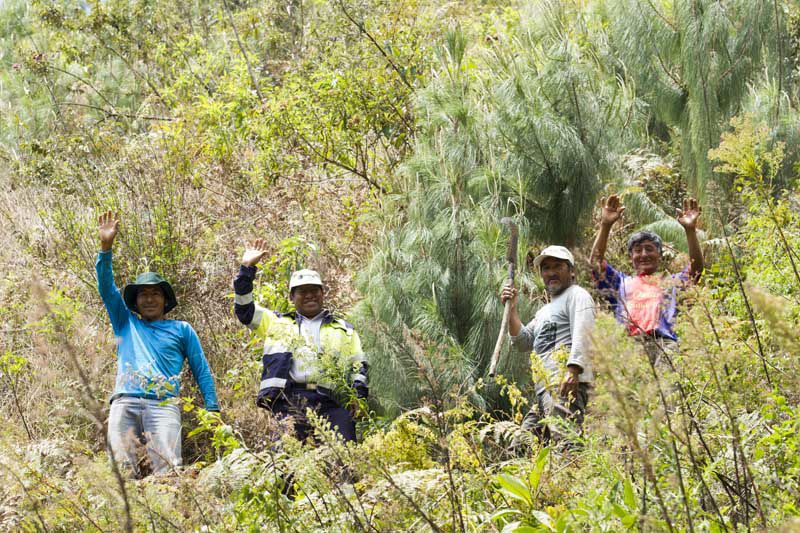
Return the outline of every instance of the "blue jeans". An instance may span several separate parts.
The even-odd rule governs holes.
[[[135,476],[140,477],[138,455],[138,448],[145,446],[154,474],[167,472],[182,463],[181,442],[181,411],[177,399],[157,400],[126,396],[122,396],[113,400],[110,411],[107,437],[109,450],[117,462],[125,468],[132,470]]]

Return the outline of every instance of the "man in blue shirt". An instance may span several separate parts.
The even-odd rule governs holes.
[[[179,403],[180,373],[186,358],[203,396],[206,410],[219,411],[213,377],[196,333],[187,322],[166,319],[165,315],[177,305],[173,287],[156,273],[150,272],[138,276],[135,283],[126,285],[122,295],[115,284],[112,267],[112,246],[119,229],[119,220],[109,211],[99,217],[99,234],[101,245],[96,264],[99,292],[106,308],[117,340],[117,371],[115,388],[112,396],[108,428],[108,446],[115,459],[139,476],[137,445],[146,446],[153,473],[164,473],[181,464],[181,411]]]

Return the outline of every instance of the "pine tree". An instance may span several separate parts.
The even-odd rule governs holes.
[[[374,324],[364,335],[371,352],[372,386],[389,410],[412,405],[427,391],[419,370],[427,361],[420,361],[408,335],[411,331],[424,338],[427,345],[446,353],[445,366],[436,369],[442,386],[471,385],[480,373],[476,368],[482,361],[474,355],[489,351],[495,323],[491,318],[498,310],[494,264],[487,252],[498,234],[480,226],[487,216],[477,216],[493,198],[481,189],[488,155],[483,148],[482,111],[474,102],[474,87],[463,63],[466,44],[462,32],[454,31],[447,36],[445,45],[440,50],[442,67],[437,80],[419,99],[418,113],[423,123],[414,156],[407,167],[405,188],[407,192],[399,201],[407,204],[391,228],[379,239],[368,267],[360,274],[359,287],[366,297],[357,310],[361,322]]]
[[[514,41],[504,44],[479,68],[465,58],[466,42],[460,30],[449,33],[440,51],[441,66],[434,81],[418,98],[419,133],[414,155],[406,166],[405,180],[392,219],[374,247],[373,257],[359,279],[359,288],[366,297],[357,310],[359,322],[372,325],[364,335],[371,354],[373,388],[389,410],[414,406],[428,391],[430,383],[420,377],[420,368],[435,360],[434,375],[438,389],[468,391],[485,374],[503,313],[497,294],[502,283],[505,237],[499,219],[509,214],[519,222],[521,233],[519,255],[524,260],[528,242],[574,244],[600,183],[615,173],[615,150],[623,151],[636,130],[636,114],[625,86],[598,68],[601,51],[589,45],[585,35],[572,35],[566,30],[582,22],[555,4],[544,3],[545,26],[523,25]],[[500,371],[523,385],[528,380],[529,360],[524,354],[506,357]],[[497,401],[492,390],[472,392],[476,403]],[[535,276],[524,272],[518,282],[536,295]],[[521,309],[524,319],[532,315],[530,309]]]
[[[496,139],[503,153],[502,175],[506,177],[507,195],[520,197],[519,209],[531,225],[532,236],[543,242],[574,246],[603,179],[610,180],[619,172],[618,157],[633,146],[641,132],[639,127],[640,110],[628,87],[618,81],[607,57],[606,36],[591,15],[564,2],[538,2],[527,16],[531,22],[510,45],[497,52],[491,76],[497,80],[493,95],[496,103],[493,115],[493,126],[497,132]]]
[[[730,184],[714,178],[707,156],[708,150],[717,145],[722,128],[729,118],[738,112],[749,83],[769,64],[770,49],[783,39],[779,23],[776,27],[774,3],[763,0],[738,0],[727,2],[712,0],[676,0],[665,2],[621,0],[608,3],[610,34],[624,76],[635,83],[639,95],[647,101],[652,112],[652,130],[679,139],[683,172],[691,193],[705,200],[710,183],[720,182],[722,191],[728,190]]]

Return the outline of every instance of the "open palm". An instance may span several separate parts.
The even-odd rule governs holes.
[[[683,209],[678,209],[677,211],[678,215],[677,220],[685,229],[696,229],[698,220],[702,211],[697,200],[693,198],[688,198],[683,201]]]
[[[113,212],[109,211],[100,215],[98,222],[98,231],[102,250],[110,250],[119,229],[119,219],[115,216]]]
[[[266,242],[264,239],[257,239],[251,243],[248,243],[241,260],[241,264],[245,266],[254,266],[265,257],[268,253]]]
[[[610,226],[620,219],[626,208],[622,204],[618,195],[612,195],[605,199],[601,200],[602,208],[601,219],[601,223],[605,225]]]

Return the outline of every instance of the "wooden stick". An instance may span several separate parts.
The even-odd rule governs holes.
[[[493,378],[495,376],[495,372],[507,326],[510,310],[511,301],[510,299],[506,301],[499,334],[496,343],[491,359],[489,370],[489,377]]]

